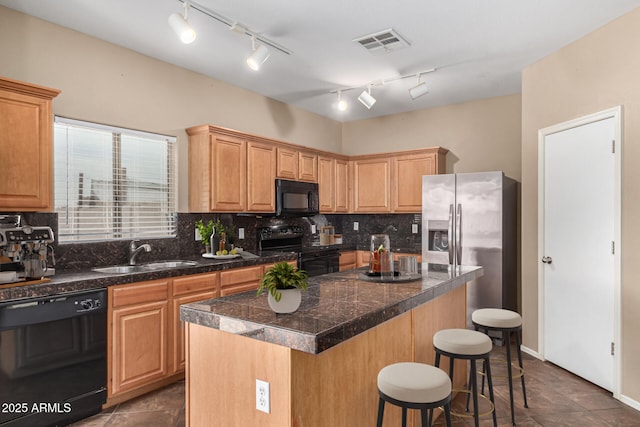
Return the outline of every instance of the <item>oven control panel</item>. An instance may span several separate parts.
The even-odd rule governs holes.
[[[258,232],[260,240],[267,240],[280,239],[302,237],[304,233],[304,229],[300,226],[290,225],[273,225],[275,226],[260,228]]]

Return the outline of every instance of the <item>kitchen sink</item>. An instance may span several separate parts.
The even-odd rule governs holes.
[[[178,268],[194,266],[198,265],[198,263],[194,261],[176,260],[169,261],[165,261],[153,262],[146,264],[140,266],[152,270],[159,269],[163,269]]]
[[[171,260],[169,261],[160,261],[137,265],[121,265],[93,268],[92,270],[96,272],[108,274],[123,274],[141,272],[145,272],[157,270],[177,268],[196,266],[198,263],[194,261],[178,260]]]

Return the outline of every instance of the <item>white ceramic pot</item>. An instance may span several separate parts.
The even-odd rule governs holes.
[[[268,303],[272,310],[277,313],[292,313],[296,311],[299,307],[301,303],[302,295],[300,289],[296,288],[291,289],[280,289],[282,296],[278,303],[273,296],[269,292],[268,297]]]

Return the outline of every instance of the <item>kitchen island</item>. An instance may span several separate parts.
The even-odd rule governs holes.
[[[403,283],[375,283],[360,279],[361,269],[310,278],[300,309],[292,314],[275,314],[268,306],[266,294],[259,297],[251,292],[181,306],[181,319],[186,322],[187,368],[186,415],[189,426],[346,426],[374,425],[377,411],[376,373],[387,364],[403,361],[415,361],[433,364],[432,336],[435,331],[445,328],[466,327],[466,284],[483,274],[482,267],[462,267],[454,269],[443,265],[423,264],[424,272],[419,280]],[[269,414],[256,410],[256,379],[269,383]],[[460,384],[465,382],[465,367],[462,363],[453,382]],[[388,407],[387,423],[400,417],[398,408]]]

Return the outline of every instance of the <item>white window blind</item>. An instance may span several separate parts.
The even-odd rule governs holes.
[[[54,133],[54,202],[59,222],[58,238],[60,242],[87,241],[118,239],[176,237],[176,137],[168,136],[86,122],[55,116]]]

